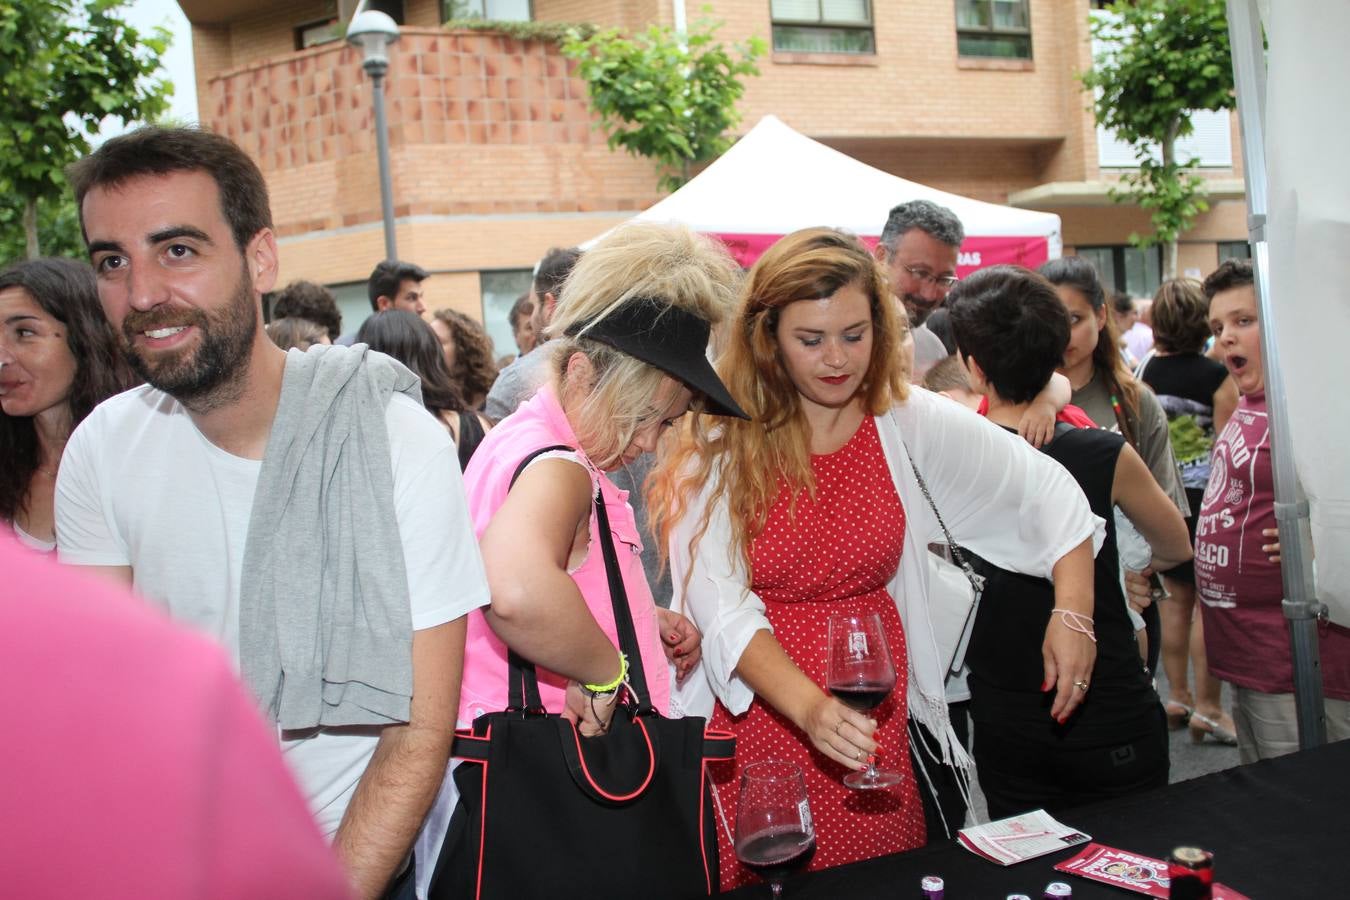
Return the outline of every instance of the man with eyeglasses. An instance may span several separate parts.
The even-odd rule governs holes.
[[[877,258],[887,266],[893,292],[902,301],[908,314],[915,344],[914,365],[911,380],[920,383],[928,369],[949,354],[942,342],[924,323],[932,312],[940,306],[957,281],[955,274],[959,250],[965,235],[961,222],[951,210],[926,200],[915,200],[900,204],[891,209],[876,248]]]

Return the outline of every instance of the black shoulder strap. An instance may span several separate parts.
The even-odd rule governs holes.
[[[513,473],[508,486],[508,491],[513,488],[515,483],[530,463],[543,454],[557,451],[576,452],[576,448],[567,445],[559,444],[538,449],[530,453],[522,459]]]
[[[592,499],[597,518],[597,525],[620,647],[627,656],[629,663],[628,682],[637,698],[638,714],[654,709],[651,703],[634,624],[632,619],[603,496],[598,492]],[[508,648],[509,680],[509,710],[542,710],[535,665]],[[576,451],[572,446],[554,445],[534,451],[526,456],[517,467],[510,481],[511,487],[529,464],[542,454],[555,451]]]
[[[539,693],[536,670],[532,662],[525,659],[508,647],[508,711],[543,711],[543,704]],[[523,458],[513,473],[508,486],[508,492],[529,464],[543,454],[555,451],[572,451],[576,449],[566,445],[552,445],[532,452]]]
[[[613,611],[620,647],[627,656],[629,665],[628,682],[637,699],[638,714],[653,711],[640,653],[640,650],[614,545],[607,511],[603,496],[597,496],[595,503],[600,537],[610,592]]]

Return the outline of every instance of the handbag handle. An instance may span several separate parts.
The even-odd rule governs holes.
[[[637,699],[636,715],[653,711],[635,630],[619,565],[602,492],[598,488],[593,501],[613,612],[620,648],[627,656],[629,665],[627,683]],[[543,711],[535,665],[508,647],[509,685],[508,709],[512,711]],[[518,465],[510,481],[509,491],[526,467],[540,455],[555,451],[577,452],[575,447],[560,444],[545,447],[530,453]]]

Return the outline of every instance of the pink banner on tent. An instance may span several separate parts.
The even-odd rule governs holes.
[[[968,237],[963,244],[958,258],[957,275],[963,277],[981,268],[1002,264],[1012,264],[1035,268],[1048,260],[1048,241],[1045,237],[1013,236],[1009,237]],[[741,266],[748,268],[783,235],[718,233],[714,235],[721,240]],[[870,248],[875,247],[879,237],[863,235],[860,239]]]

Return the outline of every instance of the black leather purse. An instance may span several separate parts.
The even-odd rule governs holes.
[[[453,773],[460,794],[433,882],[433,898],[585,897],[590,898],[684,898],[715,893],[719,885],[718,848],[707,766],[710,761],[734,758],[734,735],[711,731],[703,718],[665,719],[652,706],[604,503],[597,495],[595,508],[620,646],[629,659],[629,691],[616,710],[607,734],[584,738],[564,716],[543,712],[534,665],[511,652],[508,709],[478,717],[471,728],[457,733],[451,754],[462,762]],[[522,462],[518,474],[537,453]]]

